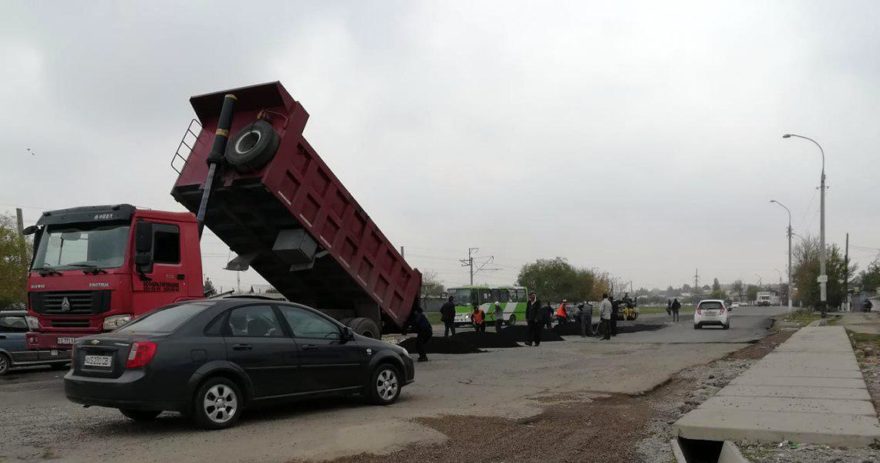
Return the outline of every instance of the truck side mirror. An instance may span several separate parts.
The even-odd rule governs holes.
[[[153,236],[153,224],[150,222],[142,222],[137,222],[135,233],[135,264],[140,272],[145,273],[152,271],[152,258]]]
[[[27,236],[30,235],[34,234],[38,230],[38,226],[32,225],[23,229],[23,235]]]

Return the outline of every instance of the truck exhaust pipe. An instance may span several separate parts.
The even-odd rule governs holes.
[[[205,218],[208,201],[212,191],[218,165],[222,162],[229,136],[235,104],[238,99],[232,94],[225,94],[220,114],[218,118],[217,127],[211,151],[206,161],[209,166],[209,168],[197,214],[198,232],[200,238],[204,228]]]

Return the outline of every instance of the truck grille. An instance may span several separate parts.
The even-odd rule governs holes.
[[[110,308],[110,290],[103,290],[101,291],[70,291],[40,292],[30,293],[31,306],[36,313],[47,314],[93,314],[105,312]]]
[[[89,320],[51,320],[52,327],[69,328],[74,328],[89,327]]]

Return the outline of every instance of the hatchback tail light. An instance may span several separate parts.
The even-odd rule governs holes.
[[[140,341],[132,344],[131,349],[126,364],[127,369],[141,368],[149,364],[155,355],[157,348],[156,343],[148,341]]]
[[[697,315],[701,315],[702,311],[701,306],[697,306],[696,311]]]

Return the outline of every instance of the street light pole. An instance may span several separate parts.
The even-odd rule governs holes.
[[[820,287],[820,302],[823,318],[826,312],[827,290],[826,292],[828,278],[826,270],[825,222],[825,184],[826,180],[825,171],[825,160],[824,151],[820,144],[811,138],[794,134],[785,134],[782,138],[798,137],[810,141],[816,145],[820,150],[822,158],[822,167],[820,183],[820,272],[818,279]]]
[[[781,203],[775,200],[770,200],[771,203],[774,203],[784,208],[788,214],[788,225],[787,229],[788,247],[788,287],[787,291],[788,295],[788,310],[792,311],[793,307],[792,300],[792,233],[793,235],[791,224],[791,213],[788,207]]]

